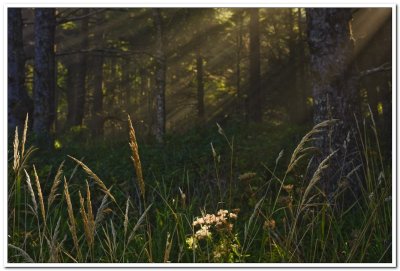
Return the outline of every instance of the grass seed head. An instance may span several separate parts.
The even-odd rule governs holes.
[[[49,196],[48,197],[48,209],[50,209],[50,207],[56,198],[57,196],[57,190],[61,182],[62,169],[64,162],[62,162],[58,169],[53,181],[52,187],[51,187]]]
[[[16,174],[19,168],[20,162],[19,144],[18,127],[16,127],[15,132],[15,134],[13,144],[14,149],[13,162],[13,169]]]
[[[131,149],[132,153],[131,159],[132,159],[134,166],[139,186],[140,192],[143,198],[145,197],[145,185],[143,177],[142,168],[139,154],[138,145],[135,132],[129,115],[128,114],[129,134],[129,145]]]
[[[69,220],[69,228],[72,235],[73,242],[79,258],[80,258],[80,249],[77,236],[76,223],[75,217],[74,216],[72,204],[70,196],[67,182],[65,176],[64,179],[64,193],[67,205],[67,209]]]
[[[43,222],[45,225],[46,221],[46,215],[44,203],[44,199],[43,196],[39,179],[35,166],[33,164],[33,168],[35,177],[35,182],[38,193],[39,203],[42,215]]]
[[[30,193],[32,202],[33,204],[34,210],[36,213],[37,215],[37,211],[38,207],[34,191],[32,187],[32,186],[31,182],[30,177],[26,170],[24,168],[24,171],[26,175],[26,181],[29,193]]]

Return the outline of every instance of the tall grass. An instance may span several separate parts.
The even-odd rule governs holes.
[[[218,132],[227,145],[211,146],[213,183],[194,177],[184,168],[182,178],[171,177],[167,179],[147,178],[139,154],[139,146],[130,118],[128,118],[129,144],[134,171],[138,196],[128,192],[136,188],[116,183],[112,186],[89,168],[90,164],[69,156],[83,170],[84,176],[66,176],[63,169],[64,163],[60,165],[50,185],[45,185],[34,165],[30,166],[27,160],[35,148],[26,148],[28,118],[20,140],[17,129],[12,147],[14,152],[9,177],[9,222],[8,262],[59,262],[65,263],[88,262],[132,263],[141,262],[315,262],[390,262],[392,246],[391,189],[391,168],[381,155],[378,133],[372,116],[358,126],[358,137],[353,139],[358,145],[358,152],[361,163],[353,165],[353,170],[341,177],[332,197],[328,199],[319,187],[321,177],[336,153],[332,152],[311,172],[312,157],[316,150],[313,146],[314,137],[321,135],[335,120],[329,120],[317,125],[305,135],[289,157],[283,151],[279,153],[273,169],[263,164],[264,171],[258,170],[241,172],[235,165],[240,152],[234,152],[233,135],[232,140],[218,124]],[[349,179],[357,180],[361,192],[358,196],[350,184]],[[217,153],[216,148],[227,148],[227,152]],[[284,160],[288,160],[287,167],[283,166]]]
[[[29,122],[28,114],[26,117],[22,135],[21,139],[19,138],[18,131],[19,127],[16,127],[14,136],[13,145],[12,170],[9,170],[9,180],[13,180],[8,182],[9,186],[8,187],[9,194],[7,201],[9,206],[13,206],[9,210],[9,214],[12,218],[12,227],[10,233],[14,242],[19,242],[18,238],[20,237],[20,228],[22,212],[21,207],[23,207],[22,196],[22,179],[24,176],[23,172],[27,166],[27,162],[29,158],[36,149],[32,147],[25,149],[25,146],[27,138],[28,120]]]

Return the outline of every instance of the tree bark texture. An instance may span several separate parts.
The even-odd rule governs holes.
[[[247,111],[248,119],[252,121],[258,122],[262,122],[262,111],[263,97],[261,91],[260,59],[260,42],[259,19],[259,8],[253,8],[249,9],[250,15],[249,34],[250,32],[249,59],[249,74],[250,72],[249,81],[249,91],[247,99]]]
[[[54,45],[56,21],[54,8],[35,8],[35,23],[34,27],[35,37],[35,53],[34,60],[35,64],[34,71],[34,115],[33,130],[39,137],[49,138],[51,128],[54,122],[55,110],[55,72]]]
[[[9,131],[13,131],[17,125],[20,128],[22,128],[27,113],[32,113],[32,101],[27,92],[24,84],[25,82],[25,58],[23,46],[23,30],[21,10],[20,8],[8,8],[8,125]]]
[[[356,126],[354,116],[360,116],[360,104],[357,86],[357,78],[354,67],[353,42],[351,35],[350,22],[352,18],[352,10],[344,8],[307,8],[308,40],[311,58],[312,88],[314,107],[313,122],[317,124],[329,119],[339,119],[329,132],[316,139],[315,143],[321,152],[317,159],[318,163],[334,151],[338,151],[330,161],[330,165],[321,179],[324,190],[329,193],[334,191],[338,181],[352,169],[358,156],[356,152],[353,134]]]
[[[155,85],[156,107],[156,129],[155,134],[157,142],[163,143],[163,138],[165,134],[166,126],[165,92],[166,84],[166,59],[164,50],[163,31],[162,18],[160,9],[153,9],[153,16],[154,24],[156,31],[156,42],[155,63],[156,67],[155,74]]]

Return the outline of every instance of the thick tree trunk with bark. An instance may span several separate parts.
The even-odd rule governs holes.
[[[35,8],[35,24],[34,28],[35,36],[35,55],[34,60],[35,64],[34,71],[34,114],[33,131],[40,137],[48,139],[50,135],[51,128],[54,122],[55,110],[55,72],[54,45],[56,21],[55,18],[55,8]]]
[[[250,26],[249,24],[250,40],[249,58],[250,62],[249,65],[250,69],[249,86],[249,91],[247,99],[247,111],[248,119],[252,121],[258,122],[262,122],[262,111],[263,97],[261,91],[260,59],[260,42],[259,19],[259,8],[253,8],[249,10],[250,12]]]
[[[156,66],[155,77],[155,85],[156,107],[156,129],[155,133],[156,139],[159,143],[163,143],[163,138],[165,134],[166,126],[165,92],[166,84],[166,59],[164,50],[162,17],[160,9],[153,9],[153,17],[154,23],[156,30],[156,45],[155,62]]]
[[[357,165],[355,161],[358,156],[356,152],[354,138],[351,134],[355,132],[355,117],[360,116],[360,104],[357,86],[357,78],[353,62],[353,41],[351,35],[350,22],[352,18],[352,10],[343,8],[313,8],[307,9],[308,41],[311,58],[312,86],[314,105],[314,123],[317,124],[329,119],[338,119],[339,121],[331,127],[330,131],[321,135],[316,141],[316,146],[322,153],[316,158],[319,162],[337,149],[335,156],[331,158],[329,167],[321,179],[324,190],[329,193],[334,191],[338,181]]]
[[[33,106],[32,101],[27,92],[24,85],[25,79],[25,58],[23,46],[23,30],[21,9],[17,8],[8,8],[8,125],[9,131],[13,131],[17,125],[20,128],[22,128],[27,113],[32,113]]]

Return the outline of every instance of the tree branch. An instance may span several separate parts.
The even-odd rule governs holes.
[[[69,51],[58,53],[56,55],[57,57],[75,54],[86,53],[90,53],[94,55],[100,54],[103,55],[117,57],[124,57],[133,55],[142,54],[150,56],[154,56],[150,53],[145,51],[124,51],[116,49],[91,49],[87,50],[77,50]]]
[[[380,72],[388,71],[392,69],[391,64],[387,62],[377,67],[366,70],[363,71],[359,73],[359,78],[362,78],[366,76]]]
[[[73,17],[68,18],[68,16],[62,17],[59,18],[56,22],[56,24],[62,24],[68,22],[76,21],[81,20],[99,13],[103,12],[107,10],[106,8],[101,8],[94,11],[89,13],[89,14]],[[24,25],[34,25],[34,21],[24,21]],[[78,8],[75,12],[72,12],[70,14],[76,13],[76,11],[80,11],[79,10]]]
[[[62,24],[68,22],[76,21],[81,20],[94,15],[98,13],[100,13],[106,11],[105,7],[100,9],[96,10],[85,15],[84,15],[73,17],[67,18],[69,17],[62,18],[58,20],[57,19],[57,24]]]

